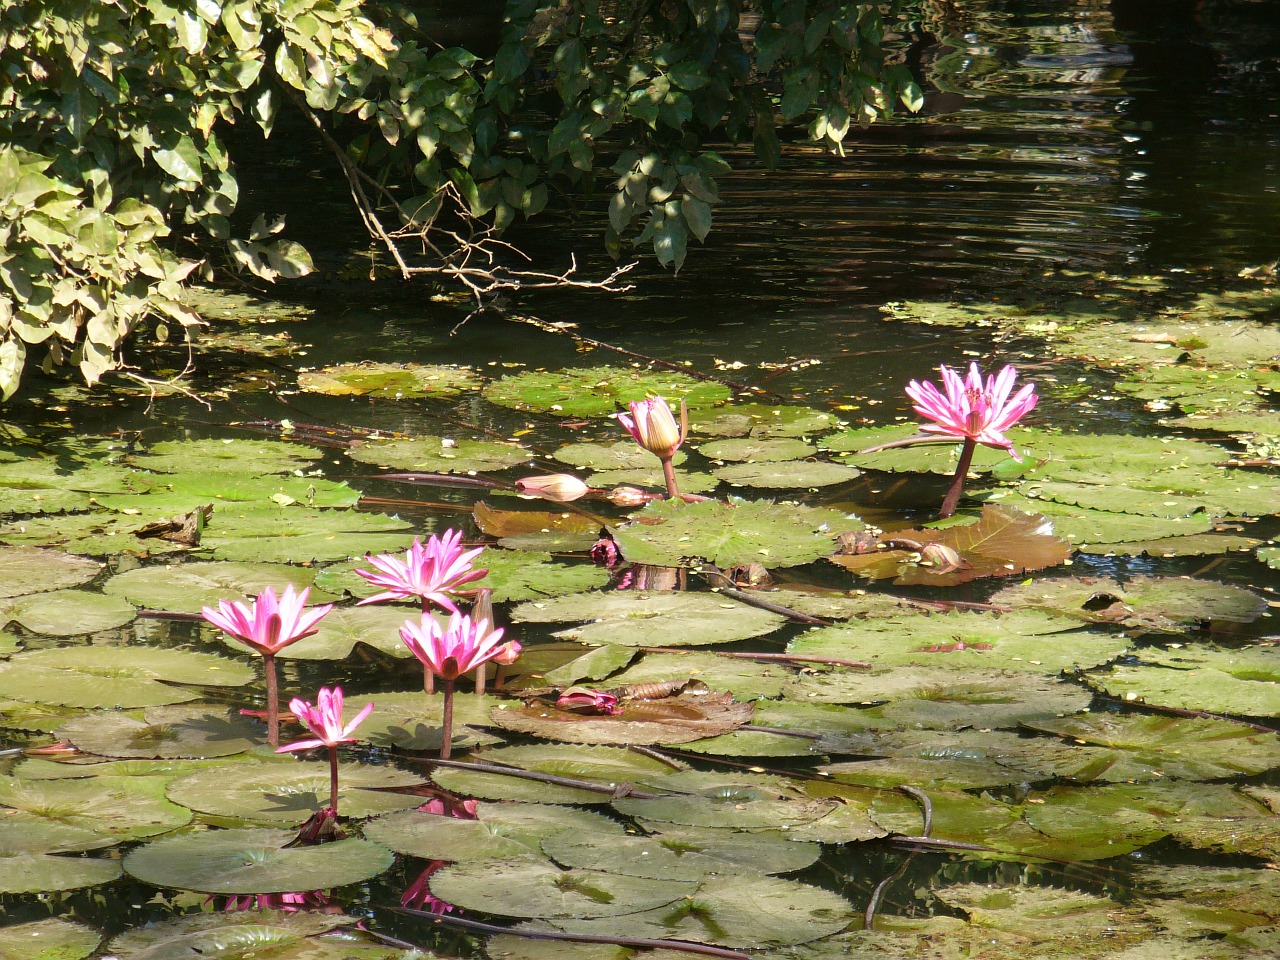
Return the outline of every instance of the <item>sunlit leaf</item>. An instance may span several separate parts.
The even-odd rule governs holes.
[[[366,361],[357,363],[347,363],[299,372],[298,385],[302,391],[339,396],[371,396],[390,399],[432,397],[450,398],[471,390],[478,390],[484,381],[477,373],[466,367],[409,363],[379,363]]]
[[[625,407],[626,402],[643,399],[648,395],[659,395],[676,404],[683,398],[690,407],[705,407],[730,398],[729,388],[713,381],[699,380],[680,373],[605,366],[564,370],[555,372],[534,371],[505,377],[485,387],[484,396],[490,402],[515,409],[555,414],[567,417],[588,417],[603,416]]]

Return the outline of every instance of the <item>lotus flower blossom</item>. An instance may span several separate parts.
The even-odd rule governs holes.
[[[303,740],[279,747],[276,752],[283,752],[309,749],[322,746],[335,747],[343,743],[355,742],[359,739],[350,735],[371,712],[374,706],[371,702],[344,726],[343,721],[344,695],[340,686],[332,689],[321,687],[315,706],[299,698],[292,699],[289,710],[314,734],[316,739]]]
[[[218,610],[205,606],[202,611],[203,618],[226,633],[264,655],[273,655],[293,642],[316,633],[319,621],[331,611],[332,603],[305,610],[309,587],[296,594],[292,584],[287,584],[279,598],[271,587],[265,587],[252,603],[220,601]]]
[[[1014,366],[1008,365],[998,374],[984,379],[976,363],[971,363],[968,375],[962,380],[960,375],[945,365],[940,367],[945,394],[930,382],[910,381],[905,392],[914,403],[913,410],[934,422],[921,427],[921,431],[954,437],[964,442],[956,471],[939,513],[940,519],[954,515],[977,443],[1008,451],[1017,461],[1021,459],[1004,433],[1037,405],[1033,384],[1027,384],[1014,396],[1010,397],[1017,374]]]
[[[680,497],[673,465],[673,457],[686,438],[688,431],[688,420],[686,404],[683,399],[680,406],[681,416],[678,426],[666,401],[659,395],[647,399],[629,402],[630,415],[622,413],[616,414],[617,419],[641,447],[658,457],[662,466],[668,498]]]
[[[931,382],[911,381],[906,389],[907,396],[914,401],[913,409],[920,415],[935,422],[921,426],[922,431],[972,440],[983,445],[1007,450],[1017,460],[1021,459],[1004,433],[1037,405],[1034,384],[1025,384],[1015,396],[1010,396],[1017,374],[1015,366],[1008,365],[997,375],[988,376],[984,382],[977,363],[971,363],[968,375],[962,380],[959,374],[945,365],[940,366],[945,395]]]
[[[274,656],[288,645],[318,632],[318,622],[332,610],[332,604],[321,605],[309,610],[305,609],[309,587],[296,594],[292,585],[288,583],[279,598],[271,587],[264,588],[252,603],[220,601],[218,610],[205,606],[201,612],[204,619],[234,638],[246,644],[263,656],[267,693],[268,743],[274,747],[279,743],[279,721],[278,684]]]
[[[472,569],[472,561],[483,551],[483,547],[467,550],[461,546],[462,531],[448,530],[443,537],[430,536],[425,546],[417,538],[403,558],[393,555],[365,556],[367,560],[378,572],[356,569],[357,574],[384,591],[360,600],[357,604],[368,604],[388,600],[421,598],[424,612],[430,602],[457,614],[457,608],[450,594],[465,584],[482,578],[488,573],[487,569]]]
[[[429,615],[423,614],[418,623],[408,621],[399,629],[402,639],[422,664],[426,673],[441,678],[444,696],[442,726],[441,759],[448,759],[451,751],[454,687],[457,678],[492,660],[501,664],[511,664],[518,656],[522,646],[516,640],[501,644],[504,631],[500,628],[490,630],[490,621],[486,619],[475,620],[455,612],[444,629]]]
[[[615,694],[587,687],[573,686],[562,692],[556,700],[556,706],[567,711],[587,715],[605,715],[612,716],[622,714],[622,708],[618,706],[619,697]]]
[[[281,753],[323,746],[328,749],[330,765],[330,806],[319,814],[321,822],[326,820],[336,825],[338,805],[338,772],[337,747],[341,744],[357,741],[351,734],[369,715],[374,706],[371,702],[348,723],[344,724],[343,712],[344,698],[341,687],[319,689],[315,706],[297,697],[290,702],[291,712],[315,735],[315,739],[302,740],[279,747],[276,752]]]
[[[426,669],[443,680],[452,681],[491,660],[508,663],[513,662],[522,646],[514,640],[502,645],[503,628],[491,629],[489,620],[473,621],[470,616],[454,613],[445,629],[430,615],[423,615],[418,623],[407,621],[400,629],[401,638]]]
[[[515,489],[521,496],[538,497],[557,502],[570,502],[575,501],[591,492],[592,488],[579,478],[569,474],[557,473],[547,475],[523,478],[515,482]]]

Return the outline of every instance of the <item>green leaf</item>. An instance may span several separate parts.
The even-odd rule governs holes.
[[[677,406],[682,398],[691,407],[705,407],[728,399],[730,389],[716,382],[700,380],[678,373],[603,366],[563,370],[556,372],[537,371],[505,377],[489,385],[483,392],[486,399],[501,406],[568,417],[590,417],[608,415],[631,401],[644,399],[648,395],[659,395]]]
[[[178,138],[175,145],[168,148],[152,149],[151,154],[153,160],[167,173],[179,181],[198,183],[203,179],[203,167],[201,163],[199,151],[190,137],[184,135]]]

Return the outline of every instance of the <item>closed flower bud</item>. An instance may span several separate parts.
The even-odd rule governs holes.
[[[643,400],[629,402],[630,414],[617,414],[617,418],[641,447],[665,461],[670,460],[682,444],[687,432],[687,414],[685,404],[681,401],[681,423],[677,423],[665,400],[658,396]]]
[[[633,486],[619,486],[609,491],[606,495],[606,499],[616,506],[627,508],[640,507],[653,500],[662,498],[661,494],[652,493]]]
[[[559,473],[523,478],[515,482],[515,488],[521,496],[537,497],[558,502],[570,502],[579,499],[591,491],[590,487],[576,476]]]

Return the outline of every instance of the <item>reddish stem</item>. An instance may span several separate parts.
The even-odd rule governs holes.
[[[454,681],[450,679],[442,679],[443,693],[442,742],[440,752],[440,759],[445,760],[449,759],[451,754],[451,746],[453,718]]]
[[[667,492],[668,499],[675,499],[680,497],[674,466],[671,458],[666,458],[661,461]]]
[[[272,748],[279,746],[279,705],[277,673],[274,655],[263,653],[264,669],[266,681],[267,702],[268,742]]]
[[[951,517],[955,512],[963,490],[963,486],[973,458],[977,443],[973,438],[966,437],[960,457],[958,466],[939,512],[939,519],[945,519]]]
[[[434,679],[434,674],[424,666],[424,692],[428,694],[434,693],[435,688]],[[428,600],[423,597],[422,604],[422,613],[429,616],[430,604]]]
[[[329,746],[330,776],[330,808],[332,809],[335,821],[337,820],[338,802],[338,755],[336,746]]]

